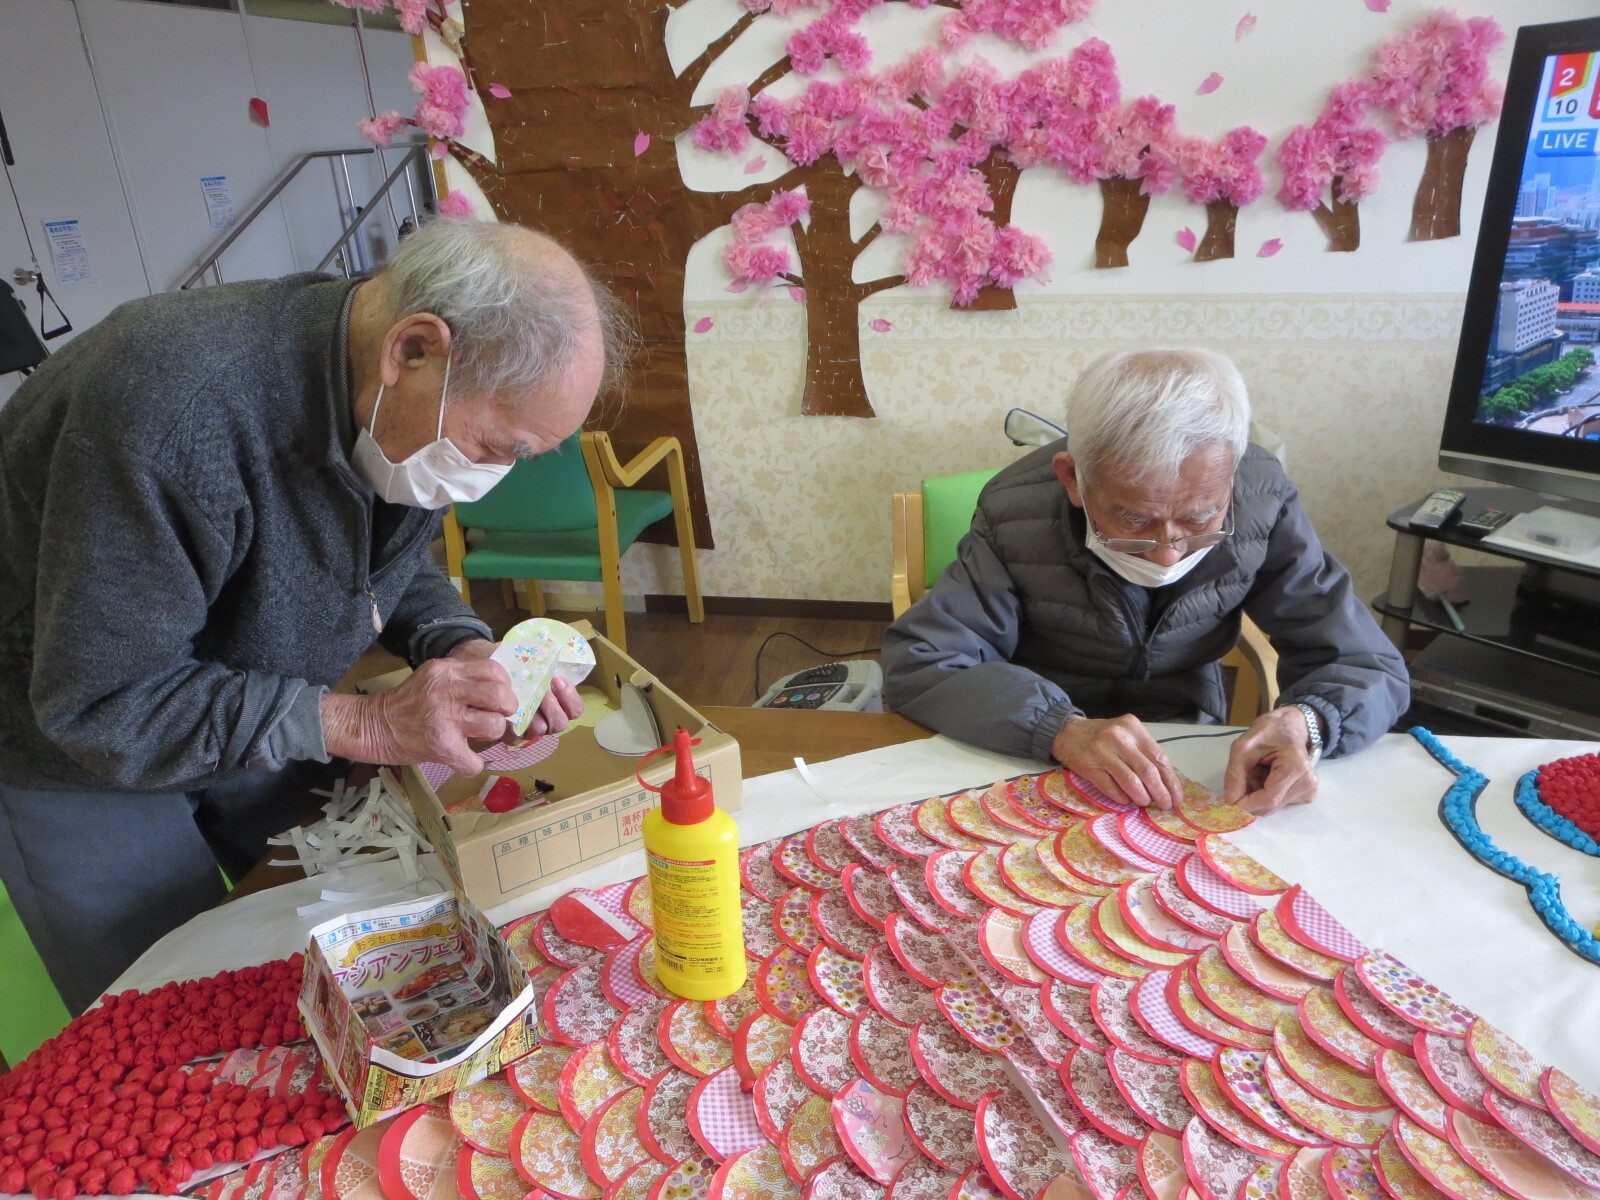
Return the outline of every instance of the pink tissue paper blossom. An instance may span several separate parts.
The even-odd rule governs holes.
[[[411,122],[397,110],[391,110],[375,118],[361,120],[358,124],[359,133],[364,139],[377,146],[386,146]]]
[[[733,241],[724,251],[724,264],[731,275],[751,283],[767,283],[789,271],[791,263],[789,251],[782,247]]]
[[[464,127],[464,115],[469,105],[466,78],[459,69],[449,66],[433,66],[418,62],[408,74],[413,87],[421,96],[414,118],[416,124],[432,137],[440,139],[453,139],[460,136]]]
[[[1373,103],[1389,111],[1400,138],[1438,138],[1457,128],[1479,128],[1498,117],[1503,98],[1503,87],[1489,77],[1489,57],[1505,37],[1498,23],[1491,17],[1462,18],[1448,9],[1440,9],[1424,18],[1413,27],[1381,44],[1375,53],[1371,83]]]
[[[987,32],[1036,51],[1048,46],[1062,26],[1084,20],[1094,8],[1094,0],[960,0],[961,11],[946,19],[940,34],[942,43],[949,49],[958,49],[977,33]]]
[[[796,72],[805,75],[816,75],[830,57],[845,71],[854,74],[865,71],[871,60],[871,50],[865,38],[849,26],[840,14],[832,12],[789,37],[786,49],[790,64]]]
[[[1384,134],[1365,122],[1371,91],[1364,81],[1348,81],[1334,88],[1323,111],[1311,126],[1295,126],[1275,153],[1284,180],[1277,194],[1279,202],[1292,211],[1313,211],[1323,204],[1328,187],[1335,186],[1334,199],[1344,203],[1357,203],[1371,193],[1378,181],[1377,164],[1388,144]]]
[[[709,332],[714,326],[714,322],[712,318],[708,317],[703,317],[698,319],[693,327],[695,333],[703,334]]]
[[[1175,150],[1183,176],[1183,189],[1190,202],[1204,205],[1223,200],[1240,208],[1257,200],[1264,189],[1264,180],[1256,161],[1266,146],[1266,137],[1250,127],[1237,127],[1214,143],[1202,137],[1184,139]]]
[[[1185,227],[1178,232],[1176,239],[1181,248],[1188,252],[1193,253],[1197,246],[1197,236],[1191,227]]]
[[[725,89],[714,102],[710,111],[693,127],[692,138],[696,146],[708,151],[731,153],[740,153],[749,144],[751,137],[745,118],[750,105],[749,89],[742,85],[734,85]]]
[[[744,165],[743,170],[744,174],[751,175],[761,172],[767,165],[767,159],[763,156],[758,156],[750,160]]]
[[[428,27],[427,15],[429,6],[429,0],[393,0],[400,25],[405,32],[413,36],[421,36]]]
[[[640,157],[647,151],[651,143],[651,136],[648,132],[642,132],[637,133],[633,142],[633,152],[635,157]]]
[[[491,96],[498,99],[507,99],[511,97],[512,91],[505,85],[497,82],[491,83],[488,87],[488,91]]]
[[[1265,258],[1275,256],[1282,248],[1283,244],[1281,239],[1277,238],[1271,238],[1261,244],[1256,256]]]
[[[1389,11],[1391,0],[1365,0],[1366,6],[1369,11],[1376,13],[1385,13]]]
[[[1205,95],[1215,92],[1223,82],[1223,76],[1216,72],[1211,72],[1196,88],[1196,95]]]
[[[880,317],[874,319],[869,323],[869,327],[874,331],[880,333],[886,333],[891,331],[893,327],[889,320]]]
[[[804,287],[794,286],[790,286],[787,290],[790,299],[798,303],[804,304],[806,300],[806,293]]]
[[[1257,23],[1257,18],[1254,14],[1246,13],[1238,22],[1235,29],[1235,40],[1241,40],[1251,32]]]
[[[438,201],[437,210],[439,216],[447,218],[468,219],[475,215],[472,202],[464,193],[451,189]]]

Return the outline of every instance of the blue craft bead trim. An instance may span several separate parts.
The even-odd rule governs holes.
[[[1562,900],[1559,879],[1498,848],[1483,830],[1476,817],[1476,804],[1489,778],[1455,758],[1431,732],[1419,726],[1408,731],[1427,752],[1457,777],[1441,798],[1439,813],[1444,825],[1469,854],[1495,872],[1525,887],[1533,908],[1543,924],[1571,950],[1589,962],[1600,966],[1600,942],[1572,916]],[[1521,809],[1524,790],[1533,788],[1536,772],[1528,772],[1517,784],[1517,803]]]
[[[1568,846],[1590,856],[1600,857],[1600,844],[1568,818],[1557,812],[1542,800],[1537,790],[1537,770],[1526,773],[1518,782],[1515,794],[1515,803],[1529,821],[1545,833]]]

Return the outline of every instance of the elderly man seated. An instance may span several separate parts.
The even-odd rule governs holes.
[[[1144,721],[1221,722],[1226,710],[1219,661],[1236,642],[1244,613],[1261,626],[1280,655],[1280,705],[1257,719],[1233,744],[1226,774],[1225,797],[1262,813],[1314,798],[1318,757],[1354,754],[1388,729],[1409,701],[1405,664],[1354,592],[1348,572],[1323,549],[1277,458],[1247,441],[1249,406],[1244,382],[1231,360],[1206,350],[1184,349],[1114,354],[1091,364],[1067,399],[1069,437],[1029,454],[998,474],[982,491],[971,530],[935,586],[890,627],[885,639],[886,700],[891,708],[940,732],[997,752],[1060,762],[1106,790],[1142,805],[1170,806],[1181,782]]]

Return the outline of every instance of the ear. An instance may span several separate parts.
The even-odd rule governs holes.
[[[1083,507],[1078,469],[1071,453],[1063,451],[1056,454],[1052,460],[1053,469],[1068,493],[1070,502],[1077,507]]]
[[[392,325],[385,336],[382,355],[381,374],[384,385],[391,388],[397,386],[406,373],[431,367],[441,370],[444,359],[450,352],[452,338],[450,329],[443,319],[431,313],[417,313],[403,318]]]

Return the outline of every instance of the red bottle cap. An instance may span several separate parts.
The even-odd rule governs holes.
[[[674,777],[658,788],[645,784],[649,790],[657,791],[661,797],[660,810],[663,818],[670,823],[680,825],[694,825],[709,818],[715,810],[710,783],[695,773],[690,747],[696,744],[686,730],[680,727],[676,730],[671,748],[676,752],[676,767]],[[651,755],[669,748],[664,747]]]

